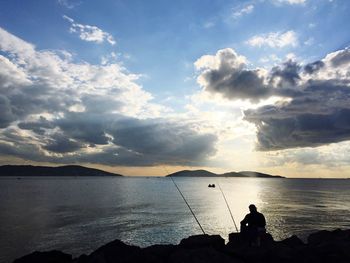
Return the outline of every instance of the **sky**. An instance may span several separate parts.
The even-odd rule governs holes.
[[[234,171],[251,170],[290,177],[311,177],[350,178],[350,34],[348,28],[350,21],[350,2],[338,0],[254,0],[250,1],[198,0],[161,1],[105,0],[98,1],[70,0],[0,0],[0,164],[18,164],[51,165],[78,164],[128,175],[162,175],[182,169],[205,169],[219,173]]]

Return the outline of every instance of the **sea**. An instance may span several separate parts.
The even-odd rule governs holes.
[[[0,262],[11,262],[17,258],[37,250],[42,251],[57,249],[75,256],[89,253],[108,242],[119,239],[127,243],[143,247],[155,244],[176,244],[188,236],[202,233],[201,229],[171,179],[166,177],[2,177],[0,179]],[[255,204],[260,212],[265,215],[267,222],[267,229],[277,241],[295,234],[305,240],[309,233],[319,230],[350,229],[350,179],[281,179],[259,178],[173,178],[204,230],[208,234],[219,234],[228,242],[228,234],[236,231],[241,221],[248,212],[248,204]],[[208,184],[215,184],[216,188],[209,188]]]

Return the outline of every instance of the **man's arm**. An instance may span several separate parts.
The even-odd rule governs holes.
[[[266,220],[263,214],[261,214],[261,221],[263,222],[261,222],[264,228],[266,225]]]
[[[245,226],[248,222],[248,215],[246,215],[244,219],[240,222],[240,224]]]

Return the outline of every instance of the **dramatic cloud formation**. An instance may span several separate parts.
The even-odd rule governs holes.
[[[199,73],[197,81],[206,91],[220,94],[229,99],[247,99],[254,103],[272,96],[288,97],[297,91],[291,88],[299,78],[297,71],[298,67],[294,62],[288,61],[280,67],[275,67],[269,74],[266,70],[258,68],[254,69],[248,69],[246,58],[236,53],[233,49],[228,48],[218,51],[215,56],[209,55],[202,56],[195,62],[195,66]]]
[[[350,63],[349,48],[330,54],[322,60],[307,65],[302,68],[295,66],[289,73],[285,79],[298,93],[293,94],[291,102],[265,106],[254,110],[246,110],[245,115],[247,120],[256,124],[258,131],[257,135],[258,139],[258,149],[263,150],[273,150],[300,147],[313,147],[326,144],[348,140],[350,139],[350,72],[349,67]]]
[[[294,61],[290,60],[268,71],[260,69],[246,69],[246,59],[231,49],[219,50],[215,56],[206,55],[197,60],[195,65],[199,71],[198,82],[207,92],[218,93],[229,99],[247,99],[254,103],[273,96],[288,98],[276,103],[245,111],[245,120],[255,124],[257,129],[258,149],[263,151],[276,150],[299,147],[314,147],[326,144],[350,140],[350,49],[347,48],[327,55],[324,59],[302,66]]]
[[[168,109],[151,102],[152,96],[135,82],[140,76],[128,72],[119,64],[106,61],[101,65],[74,62],[71,54],[60,51],[38,51],[35,47],[0,28],[0,48],[1,52],[0,59],[0,154],[14,156],[34,161],[62,163],[86,162],[99,164],[132,166],[166,164],[187,165],[198,165],[215,152],[216,136],[198,132],[196,128],[180,119],[166,118]]]
[[[215,56],[207,55],[203,56],[196,61],[195,64],[196,69],[201,73],[197,79],[198,83],[207,91],[220,93],[224,96],[230,99],[238,98],[247,99],[254,101],[270,96],[270,90],[264,84],[262,75],[265,74],[258,69],[256,70],[250,70],[246,69],[246,58],[237,54],[233,49],[224,49],[218,51]]]
[[[116,42],[112,35],[106,32],[95,26],[87,25],[85,25],[77,23],[71,18],[65,15],[62,17],[69,22],[71,23],[70,32],[79,34],[80,39],[90,42],[102,43],[106,41],[110,44],[115,46]]]
[[[247,42],[247,44],[252,45],[250,46],[257,47],[268,46],[272,48],[282,48],[287,46],[291,46],[294,47],[298,45],[298,38],[295,32],[291,30],[290,31],[282,32],[272,32],[267,34],[257,35],[250,38]]]

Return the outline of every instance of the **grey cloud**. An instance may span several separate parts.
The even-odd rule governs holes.
[[[82,143],[73,140],[68,138],[63,134],[55,134],[51,136],[50,137],[49,141],[43,148],[45,149],[52,152],[57,153],[65,153],[74,152],[78,150],[83,147]]]
[[[257,135],[258,143],[257,148],[262,151],[283,149],[299,147],[315,147],[326,144],[338,142],[350,139],[350,106],[349,102],[350,94],[350,89],[345,86],[334,86],[329,82],[318,82],[306,88],[302,96],[294,98],[291,102],[279,105],[270,105],[259,108],[255,110],[249,110],[245,111],[245,119],[255,124],[258,130]]]
[[[110,115],[106,114],[82,113],[70,113],[66,112],[65,118],[61,118],[57,120],[55,120],[54,125],[59,127],[67,137],[94,145],[95,144],[100,145],[104,145],[108,144],[109,139],[106,133],[106,129],[109,124],[111,120]]]
[[[42,153],[41,154],[41,150],[38,146],[31,144],[27,144],[19,142],[15,144],[11,145],[0,141],[0,151],[1,155],[15,156],[21,158],[34,161],[45,161],[46,159]]]
[[[331,60],[331,62],[334,67],[338,67],[342,65],[346,64],[350,62],[350,48],[348,47],[336,53],[336,54]]]
[[[32,114],[39,114],[44,112],[49,113],[64,112],[70,107],[79,102],[77,99],[76,93],[73,91],[60,90],[55,87],[45,85],[38,80],[35,84],[29,85],[23,85],[13,82],[11,84],[7,83],[7,88],[0,80],[0,88],[2,92],[0,96],[0,105],[1,109],[0,116],[0,124],[2,128],[8,127],[13,121],[26,119],[25,118]]]
[[[291,61],[286,61],[288,62],[283,63],[282,67],[278,66],[273,68],[271,71],[270,83],[271,81],[273,82],[278,76],[281,80],[277,83],[279,87],[284,87],[285,83],[289,85],[294,86],[296,85],[298,80],[300,80],[299,71],[301,67],[295,62]]]
[[[120,110],[123,105],[124,107],[124,103],[120,101],[116,101],[113,97],[113,96],[110,97],[99,95],[92,96],[88,94],[84,95],[83,95],[81,99],[86,111],[97,113],[110,112],[118,110]]]
[[[215,145],[217,137],[211,134],[199,134],[186,125],[160,119],[137,119],[117,114],[82,112],[67,112],[63,118],[49,121],[42,117],[36,122],[23,122],[18,125],[19,128],[36,132],[41,137],[40,142],[31,146],[61,155],[46,155],[42,150],[33,152],[33,156],[30,155],[29,146],[24,147],[22,153],[21,148],[26,142],[9,130],[2,133],[1,141],[14,141],[16,146],[4,145],[0,149],[3,154],[10,154],[31,160],[61,163],[84,162],[112,165],[137,166],[148,166],[160,164],[181,165],[199,165],[216,152]],[[85,151],[92,147],[103,147],[98,151]],[[44,133],[47,129],[52,132]],[[59,133],[52,131],[59,129]]]
[[[181,164],[196,163],[206,158],[215,153],[215,148],[216,136],[209,134],[199,134],[184,124],[179,124],[161,119],[139,119],[123,116],[119,114],[110,114],[70,113],[64,118],[55,123],[64,133],[68,137],[87,143],[95,145],[103,145],[108,144],[113,146],[107,152],[113,149],[112,160],[109,164],[136,165],[153,165],[158,163]],[[105,152],[83,156],[81,158],[96,160],[103,155],[105,159],[104,163],[111,158],[105,158]]]
[[[185,125],[180,125],[175,123],[165,122],[157,120],[149,120],[125,119],[115,123],[115,127],[112,127],[111,134],[113,135],[115,143],[125,148],[141,154],[147,158],[148,155],[153,156],[155,162],[161,160],[178,164],[190,163],[192,161],[198,161],[206,158],[215,153],[214,144],[216,140],[216,136],[208,134],[200,135],[190,129]]]
[[[11,122],[15,120],[16,118],[12,111],[10,102],[7,97],[0,95],[0,128],[4,128],[8,126]]]
[[[317,62],[310,63],[304,66],[304,71],[308,74],[312,74],[318,71],[323,67],[324,67],[325,63],[321,61],[315,61]]]
[[[211,56],[219,66],[213,67],[209,62],[207,66],[200,66],[201,71],[197,81],[203,86],[206,91],[214,93],[219,93],[229,99],[247,99],[254,103],[256,103],[271,96],[290,97],[295,96],[300,92],[294,88],[300,79],[300,72],[301,66],[295,62],[291,61],[286,62],[280,66],[276,66],[267,74],[261,72],[261,69],[247,69],[246,64],[242,62],[242,58],[237,55],[233,49],[225,49],[217,52],[216,56]],[[196,63],[200,62],[200,58]]]
[[[121,65],[114,63],[103,65],[94,65],[87,63],[74,63],[69,53],[51,51],[36,51],[34,46],[16,37],[0,28],[1,42],[0,70],[0,154],[12,156],[34,161],[60,163],[90,162],[99,164],[118,165],[199,164],[215,153],[216,136],[211,134],[200,134],[189,125],[164,118],[154,119],[148,117],[154,112],[162,114],[162,106],[150,103],[152,95],[135,82],[139,75],[130,73]],[[104,33],[104,39],[114,45],[114,40]],[[85,40],[96,41],[90,34],[84,34]],[[100,29],[76,24],[92,30]],[[140,116],[140,119],[131,117],[129,115]],[[69,17],[65,18],[73,23]]]
[[[215,56],[205,56],[198,60],[195,65],[201,70],[198,81],[206,91],[220,93],[228,99],[247,99],[254,102],[273,96],[285,97],[290,100],[282,100],[274,104],[265,106],[255,109],[245,110],[244,115],[246,120],[256,125],[258,142],[257,149],[265,151],[301,147],[314,147],[326,144],[343,141],[350,140],[350,48],[328,54],[324,59],[303,66],[293,61],[288,61],[271,69],[267,74],[260,74],[259,69],[247,69],[243,59],[231,49],[219,50]]]
[[[18,123],[18,127],[24,130],[31,130],[36,133],[39,134],[43,135],[44,134],[46,129],[52,129],[55,127],[54,124],[49,121],[45,118],[41,116],[40,116],[39,120],[35,122],[22,122]]]
[[[203,69],[198,79],[198,80],[203,86],[206,91],[215,93],[219,93],[230,99],[248,99],[255,102],[259,101],[261,99],[271,96],[272,90],[267,87],[263,84],[264,79],[260,77],[257,70],[253,70],[245,69],[245,65],[232,49],[224,49],[226,50],[221,50],[212,58],[216,59],[219,65],[217,68],[208,66],[200,67]]]

